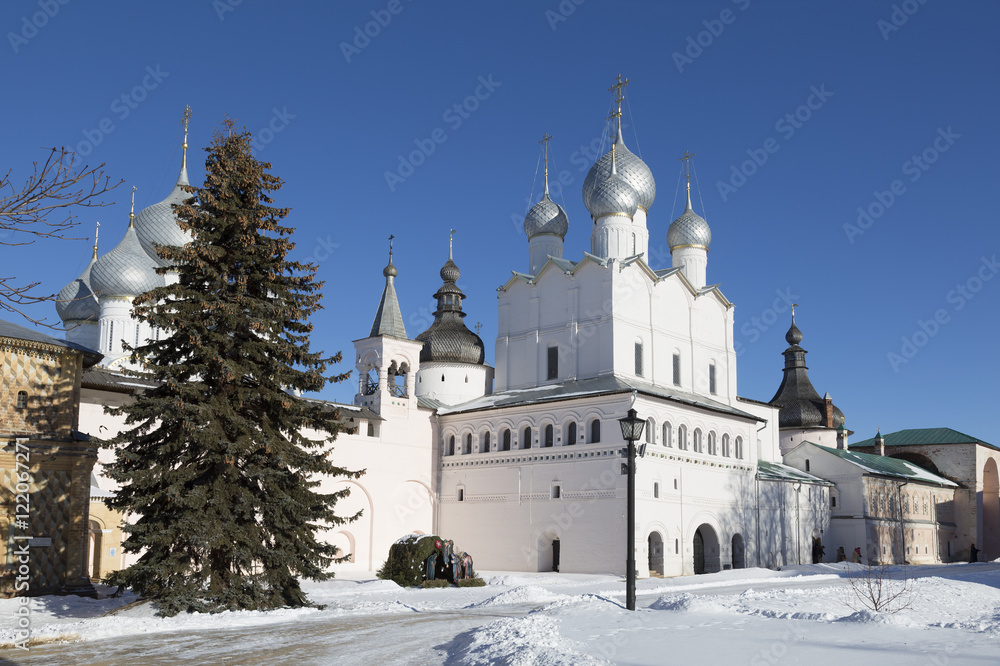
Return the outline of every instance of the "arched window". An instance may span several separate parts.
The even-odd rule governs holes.
[[[505,428],[502,435],[501,446],[501,451],[509,451],[511,447],[511,432],[509,428]]]
[[[679,352],[675,351],[672,360],[672,367],[673,383],[676,387],[681,385],[681,357]]]
[[[552,447],[554,444],[554,428],[552,424],[548,424],[545,428],[544,447]]]
[[[526,426],[523,432],[522,446],[520,447],[523,449],[530,449],[532,446],[532,431],[530,426]]]
[[[687,434],[687,430],[686,426],[682,425],[678,427],[678,450],[688,450]]]
[[[491,434],[488,430],[482,434],[481,439],[481,447],[480,452],[486,453],[491,451]]]
[[[744,455],[743,448],[743,438],[738,436],[735,440],[735,458],[739,459],[743,459]]]
[[[668,422],[664,422],[662,429],[662,442],[664,446],[669,447],[673,447],[672,434],[672,425]]]
[[[722,453],[723,457],[731,457],[730,438],[728,434],[724,434],[722,438]]]
[[[635,375],[641,377],[643,376],[643,345],[641,341],[637,341],[634,345],[635,367]]]
[[[810,472],[810,461],[811,460],[807,459],[805,461],[805,470],[806,472]]]
[[[573,445],[576,443],[577,435],[577,426],[576,422],[572,422],[568,424],[566,438],[563,445]]]
[[[710,431],[708,437],[708,455],[718,455],[716,434],[714,431]]]
[[[463,454],[470,454],[472,451],[472,433],[467,433],[465,437],[465,441],[463,449]]]
[[[18,391],[16,398],[16,408],[22,409],[26,408],[27,404],[27,399],[28,395],[26,391]]]
[[[455,455],[455,451],[456,439],[454,435],[449,437],[447,450],[446,451],[446,455],[452,456]]]
[[[599,419],[595,419],[591,421],[590,428],[590,443],[599,443],[601,440],[601,423]]]
[[[559,353],[558,346],[554,345],[548,347],[547,352],[547,379],[551,380],[558,378],[558,359]]]
[[[694,452],[699,453],[703,453],[702,431],[697,427],[693,434],[693,448]]]
[[[644,434],[646,444],[655,444],[655,421],[650,417],[647,421]]]
[[[709,374],[709,390],[710,394],[714,395],[717,393],[716,372],[716,365],[714,361],[711,361],[708,368]]]

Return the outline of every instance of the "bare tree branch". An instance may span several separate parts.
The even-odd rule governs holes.
[[[39,238],[68,239],[67,232],[78,224],[73,217],[73,207],[101,207],[114,203],[101,201],[100,197],[124,182],[110,183],[110,178],[104,174],[104,163],[92,168],[88,165],[76,166],[76,154],[64,148],[52,148],[43,163],[33,162],[33,172],[19,189],[11,181],[12,171],[8,171],[0,180],[0,245],[15,246],[31,244]],[[36,324],[54,327],[26,314],[21,307],[55,299],[55,294],[38,296],[30,292],[41,283],[16,284],[14,276],[0,277],[0,310],[15,313]]]

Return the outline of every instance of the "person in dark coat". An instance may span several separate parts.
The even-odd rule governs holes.
[[[847,557],[843,545],[837,548],[836,562],[843,562],[847,561]]]
[[[979,550],[973,543],[970,548],[970,553],[969,562],[974,563],[978,562],[978,558]]]

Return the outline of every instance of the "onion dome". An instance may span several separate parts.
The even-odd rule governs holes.
[[[626,147],[622,137],[620,122],[616,138],[611,150],[599,159],[591,168],[583,184],[583,200],[586,207],[593,213],[592,204],[593,197],[599,186],[610,176],[613,162],[616,162],[616,168],[620,177],[632,188],[637,197],[637,205],[648,212],[653,203],[656,193],[656,185],[649,167]]]
[[[173,208],[175,204],[181,204],[193,196],[181,188],[189,184],[185,164],[181,170],[176,184],[167,198],[140,211],[136,218],[136,234],[145,253],[159,266],[170,266],[173,262],[160,258],[155,249],[155,245],[182,246],[191,241],[191,233],[181,229]]]
[[[182,145],[182,163],[177,182],[167,198],[140,211],[136,220],[136,233],[144,251],[159,266],[168,266],[174,263],[160,257],[156,251],[155,245],[182,246],[190,242],[192,237],[190,233],[180,228],[173,206],[181,204],[194,196],[181,188],[189,185],[186,163],[188,123],[192,111],[188,105],[183,115],[184,141]]]
[[[832,400],[821,398],[811,382],[805,362],[806,351],[798,345],[802,338],[802,334],[795,324],[794,319],[785,337],[790,346],[783,352],[785,363],[782,381],[770,404],[779,407],[779,428],[839,428],[846,421],[843,412],[832,404]]]
[[[680,217],[674,220],[668,228],[667,237],[668,246],[672,250],[683,247],[696,247],[708,250],[712,239],[710,227],[705,219],[693,211],[691,203],[690,188],[688,184],[687,207]]]
[[[58,315],[62,322],[77,321],[97,321],[100,314],[100,304],[93,292],[91,285],[91,272],[97,260],[97,242],[95,238],[92,257],[81,275],[67,285],[58,293],[55,304]]]
[[[130,213],[130,220],[128,228],[121,242],[112,250],[98,259],[94,264],[90,276],[92,290],[101,298],[112,296],[124,296],[135,297],[157,287],[164,286],[165,282],[164,277],[155,272],[155,262],[144,252],[136,231],[134,213]]]
[[[568,217],[564,209],[549,198],[547,190],[542,199],[531,208],[526,216],[524,223],[524,229],[529,239],[537,235],[547,234],[556,235],[563,239],[568,231]]]
[[[420,353],[420,362],[443,362],[477,364],[483,364],[485,360],[485,347],[480,337],[467,328],[462,320],[466,315],[462,309],[462,300],[466,297],[455,283],[460,275],[459,269],[453,261],[450,250],[448,260],[441,270],[441,276],[444,283],[433,296],[437,299],[437,308],[434,313],[435,320],[428,329],[416,336],[416,340],[424,343]]]
[[[591,193],[590,199],[587,205],[592,217],[595,221],[602,217],[610,215],[626,215],[631,218],[637,211],[639,198],[636,191],[617,171],[616,160],[614,154],[616,150],[613,146],[611,169],[607,177],[598,183]]]
[[[530,209],[524,221],[524,230],[529,239],[535,236],[546,234],[558,236],[563,239],[568,231],[568,217],[564,209],[553,201],[549,195],[548,172],[548,141],[552,138],[546,133],[542,140],[545,147],[544,190],[543,198]]]

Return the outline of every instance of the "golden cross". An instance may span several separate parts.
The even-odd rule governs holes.
[[[623,88],[629,84],[629,79],[623,77],[623,75],[619,73],[617,77],[617,83],[607,90],[616,92],[615,102],[617,105],[617,111],[612,114],[613,116],[618,118],[618,130],[620,133],[621,127],[621,119],[622,115],[621,108],[621,103],[624,99],[623,92]]]

